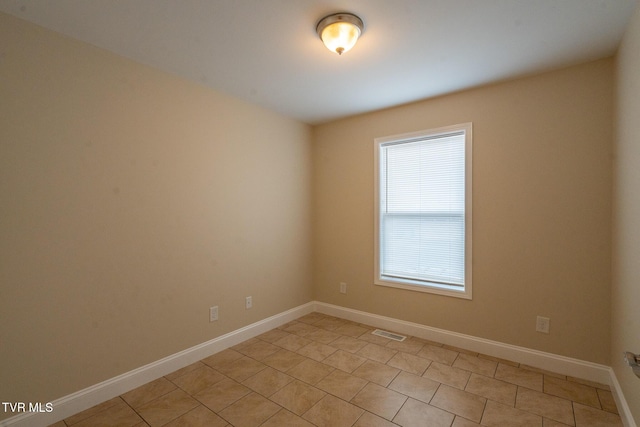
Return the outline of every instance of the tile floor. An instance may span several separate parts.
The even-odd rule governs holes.
[[[317,313],[312,313],[175,372],[57,423],[53,427],[115,426],[306,427],[479,426],[536,426],[541,427],[582,426],[622,426],[611,392],[607,386],[567,377],[412,337],[400,343],[372,335],[372,327]]]

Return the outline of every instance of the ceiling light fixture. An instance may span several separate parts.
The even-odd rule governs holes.
[[[350,13],[336,13],[322,18],[318,23],[316,29],[318,35],[329,50],[336,53],[341,54],[348,51],[354,46],[364,27],[363,22],[359,17]]]

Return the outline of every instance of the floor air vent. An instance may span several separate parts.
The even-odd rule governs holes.
[[[407,338],[404,336],[390,332],[382,330],[377,329],[372,332],[372,334],[397,341],[403,341]]]

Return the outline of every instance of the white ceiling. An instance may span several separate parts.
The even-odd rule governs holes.
[[[143,63],[184,77],[311,124],[427,98],[484,84],[589,61],[614,54],[638,0],[0,0],[0,10]],[[363,35],[354,49],[340,57],[325,48],[315,33],[315,25],[322,16],[339,11],[348,11],[359,15],[366,25]]]

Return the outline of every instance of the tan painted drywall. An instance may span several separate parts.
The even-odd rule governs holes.
[[[0,399],[5,402],[48,402],[311,300],[311,130],[306,125],[171,76],[0,13]],[[217,303],[221,320],[208,323],[208,307]],[[253,295],[253,310],[244,310],[244,296]]]
[[[617,56],[616,93],[616,135],[614,147],[613,236],[612,320],[612,346],[611,363],[636,422],[640,422],[640,381],[623,361],[622,355],[625,350],[640,354],[640,133],[638,133],[638,121],[640,117],[640,8],[638,8],[631,19]]]
[[[605,60],[338,121],[314,128],[314,291],[316,300],[471,335],[604,364],[610,362],[611,166],[613,83],[613,59]],[[374,237],[373,138],[462,123],[473,122],[473,301],[373,285]],[[535,332],[536,315],[551,317],[551,333],[547,335]],[[339,282],[347,282],[348,294],[339,294]]]

